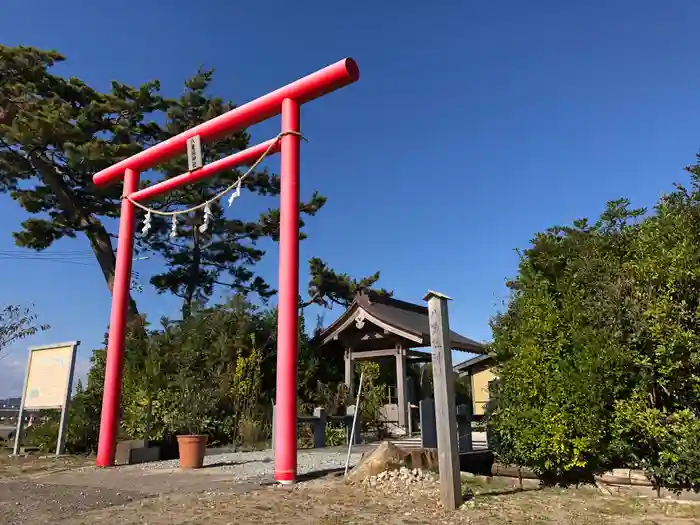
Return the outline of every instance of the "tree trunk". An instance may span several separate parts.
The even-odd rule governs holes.
[[[189,278],[186,284],[186,287],[183,299],[182,314],[184,320],[192,314],[192,303],[197,289],[201,260],[201,250],[198,225],[193,224],[192,233],[193,231],[193,258],[190,267]]]
[[[99,219],[85,211],[80,200],[63,180],[62,176],[55,170],[52,164],[44,159],[37,153],[32,153],[28,157],[39,173],[45,184],[51,188],[63,208],[76,221],[78,229],[84,232],[90,243],[92,250],[101,269],[110,293],[113,292],[116,258],[108,232]],[[130,295],[128,316],[131,317],[138,314],[135,302]]]

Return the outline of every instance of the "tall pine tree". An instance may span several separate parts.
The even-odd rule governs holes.
[[[205,94],[212,80],[212,71],[202,70],[185,83],[185,93],[176,101],[162,97],[157,80],[135,88],[115,81],[108,93],[99,92],[77,78],[66,78],[52,73],[50,69],[65,59],[60,53],[27,47],[0,46],[0,169],[0,192],[8,193],[30,216],[14,234],[17,245],[36,250],[44,250],[61,238],[85,234],[110,290],[114,280],[115,257],[112,239],[117,236],[108,230],[103,220],[118,218],[121,186],[98,188],[91,183],[93,174],[144,149],[233,108],[233,104]],[[181,236],[173,242],[166,235],[169,225],[155,219],[153,236],[137,240],[137,249],[153,249],[165,257],[168,271],[153,277],[152,282],[158,290],[171,292],[183,298],[183,313],[188,314],[194,301],[207,299],[218,284],[243,292],[255,291],[264,297],[273,293],[263,279],[254,275],[252,267],[265,253],[254,245],[262,237],[278,238],[279,212],[273,209],[250,222],[226,218],[220,205],[216,203],[211,207],[215,218],[208,231],[199,236],[198,228],[202,216],[191,216],[181,227]],[[209,198],[240,176],[239,171],[229,171],[214,179],[176,191],[156,202],[155,206],[170,208],[177,203],[191,205]],[[244,130],[204,148],[205,163],[246,148],[250,138]],[[278,195],[279,178],[261,170],[245,181],[244,188],[261,195]],[[160,176],[170,177],[187,171],[183,157],[159,167]],[[325,198],[315,193],[311,200],[300,207],[303,213],[313,214],[324,204]]]
[[[257,293],[264,298],[274,294],[263,278],[254,274],[253,267],[266,253],[255,245],[263,237],[278,239],[279,229],[279,213],[276,209],[260,215],[258,221],[245,221],[227,216],[220,202],[216,201],[211,204],[212,219],[203,233],[199,229],[203,221],[202,211],[179,217],[177,238],[170,239],[171,222],[169,217],[152,216],[152,231],[141,239],[144,244],[165,257],[167,270],[152,277],[151,282],[160,292],[169,292],[182,298],[183,317],[188,317],[194,304],[206,302],[219,285],[234,292]],[[186,82],[184,95],[167,110],[165,130],[168,135],[176,135],[196,125],[233,109],[234,105],[219,98],[209,97],[206,93],[213,79],[213,70],[201,70]],[[243,173],[239,170],[230,170],[210,179],[178,189],[151,204],[152,207],[170,211],[182,206],[189,208],[209,200],[236,181]],[[248,147],[251,138],[247,132],[240,131],[224,139],[203,146],[203,162],[207,164]],[[260,195],[278,195],[280,191],[280,178],[262,169],[243,180],[242,188]],[[187,172],[187,160],[181,157],[161,167],[166,179]],[[300,204],[301,213],[314,215],[327,200],[315,192],[309,202]]]
[[[164,130],[148,117],[154,113],[167,109],[168,103],[160,96],[158,82],[150,82],[136,88],[112,81],[110,93],[101,93],[77,78],[65,78],[50,73],[49,69],[65,59],[60,53],[27,47],[9,47],[0,45],[0,179],[0,192],[8,193],[30,216],[14,234],[17,245],[37,250],[46,249],[59,239],[85,234],[110,290],[113,284],[115,261],[111,234],[103,224],[104,219],[118,217],[120,188],[116,186],[98,190],[92,185],[91,178],[94,173],[136,153],[165,138]]]
[[[20,46],[0,46],[0,165],[0,193],[8,193],[30,216],[13,235],[18,246],[42,251],[64,237],[86,236],[111,292],[116,264],[113,240],[117,236],[105,225],[105,220],[119,218],[121,185],[98,188],[91,183],[93,174],[142,150],[235,107],[232,103],[206,94],[214,76],[212,70],[201,70],[185,83],[184,93],[177,101],[162,97],[158,80],[134,87],[113,81],[109,92],[99,92],[78,78],[55,75],[51,69],[66,59],[58,52]],[[271,209],[252,222],[228,217],[218,201],[211,206],[214,219],[204,233],[198,231],[203,214],[192,214],[180,222],[178,238],[169,239],[170,222],[153,216],[151,234],[137,238],[136,250],[149,250],[164,256],[167,269],[150,280],[157,290],[181,296],[183,316],[187,316],[194,304],[206,302],[218,285],[235,292],[256,293],[265,298],[275,293],[253,268],[265,253],[256,244],[261,238],[279,239],[279,210]],[[317,258],[308,261],[311,275],[308,304],[348,304],[356,290],[372,287],[379,274],[356,280],[345,274],[338,274]],[[212,179],[182,188],[149,204],[155,208],[170,211],[180,205],[189,207],[209,199],[241,176],[239,170],[232,170]],[[204,145],[204,162],[210,162],[246,148],[251,138],[244,130],[217,142]],[[245,180],[242,188],[260,195],[279,195],[280,178],[261,169]],[[158,167],[157,176],[168,178],[188,171],[184,156]],[[325,198],[315,192],[309,201],[300,205],[302,214],[313,215],[325,204]],[[131,301],[131,314],[137,313],[135,304]],[[142,186],[152,183],[144,180]]]
[[[372,289],[381,276],[379,270],[371,275],[357,279],[345,273],[340,273],[328,266],[326,262],[318,258],[314,257],[309,260],[308,300],[303,303],[304,307],[314,304],[326,307],[330,307],[334,305],[339,305],[346,308],[351,304],[356,293],[371,290],[376,293],[390,295],[394,293],[383,289]]]

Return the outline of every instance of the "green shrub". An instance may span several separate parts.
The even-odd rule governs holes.
[[[614,429],[615,439],[614,444],[619,454],[631,467],[643,469],[657,488],[665,487],[678,492],[683,489],[700,490],[700,419],[689,410],[682,410],[671,413],[666,413],[648,406],[648,402],[640,397],[630,400],[617,402]]]
[[[507,324],[514,321],[504,319],[495,327],[497,355],[509,354],[500,364],[500,381],[494,383],[494,401],[489,408],[488,423],[496,443],[496,451],[502,462],[526,466],[545,477],[564,478],[585,471],[591,472],[612,465],[613,459],[608,450],[609,430],[612,412],[607,404],[618,388],[619,354],[582,326],[574,337],[560,307],[545,294],[518,298],[518,307],[528,310],[528,317],[517,320],[517,330]]]
[[[219,445],[235,444],[253,446],[270,441],[272,405],[276,373],[276,339],[275,310],[255,307],[240,296],[229,302],[209,309],[196,310],[185,321],[162,319],[158,327],[152,327],[142,318],[136,318],[130,323],[127,335],[119,439],[169,440],[181,432],[202,432],[209,435],[211,443]],[[347,402],[347,388],[341,383],[342,360],[331,363],[310,345],[302,322],[300,329],[300,379],[298,397],[303,407],[324,406],[329,413],[344,412]],[[94,452],[97,447],[104,377],[105,348],[94,350],[86,388],[80,382],[72,401],[66,444],[67,451],[78,453]],[[50,438],[37,434],[37,440],[46,441]],[[50,433],[48,425],[41,433]]]
[[[700,165],[690,166],[692,188],[676,187],[676,191],[662,197],[651,214],[630,208],[627,200],[612,201],[596,223],[578,219],[572,226],[552,228],[536,236],[530,248],[522,252],[518,275],[509,285],[512,292],[507,309],[493,320],[494,340],[491,350],[497,355],[499,378],[488,419],[500,461],[526,466],[555,480],[619,465],[643,469],[656,486],[676,490],[700,488],[700,279]]]
[[[325,430],[325,445],[328,447],[336,447],[345,445],[347,443],[346,436],[346,431],[344,427],[336,427],[327,424]]]
[[[386,384],[381,381],[380,376],[380,366],[377,362],[363,361],[360,365],[360,370],[363,375],[363,383],[360,402],[360,417],[364,430],[375,435],[379,438],[383,437],[383,432],[385,428],[386,424],[381,412],[383,406],[389,401]]]
[[[59,423],[56,419],[49,419],[38,424],[33,425],[26,429],[26,434],[24,440],[24,445],[28,447],[37,447],[41,453],[52,453],[56,451]],[[67,450],[70,452],[74,452],[74,450]]]
[[[271,426],[261,419],[250,416],[243,416],[238,423],[238,439],[239,443],[248,446],[253,446],[258,445],[269,440],[271,436]]]

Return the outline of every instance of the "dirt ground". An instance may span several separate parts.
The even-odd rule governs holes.
[[[307,524],[334,525],[387,524],[430,525],[471,523],[485,525],[508,523],[515,524],[656,524],[660,525],[700,523],[700,504],[671,502],[637,497],[606,496],[591,488],[569,489],[541,489],[533,484],[521,491],[509,480],[498,478],[467,478],[464,487],[470,498],[460,510],[445,513],[437,502],[438,487],[420,484],[403,490],[346,486],[336,474],[302,483],[292,489],[276,487],[267,480],[234,484],[227,473],[216,468],[184,473],[176,469],[149,471],[130,467],[106,470],[93,469],[91,459],[71,458],[58,460],[9,458],[3,455],[0,459],[0,523],[10,525],[58,524],[91,525],[106,523],[113,525],[140,524],[161,525],[192,524],[224,525]]]

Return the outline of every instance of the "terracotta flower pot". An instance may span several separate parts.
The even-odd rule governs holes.
[[[208,439],[208,435],[178,435],[177,437],[179,452],[180,467],[183,469],[202,468],[204,459],[206,446]]]

